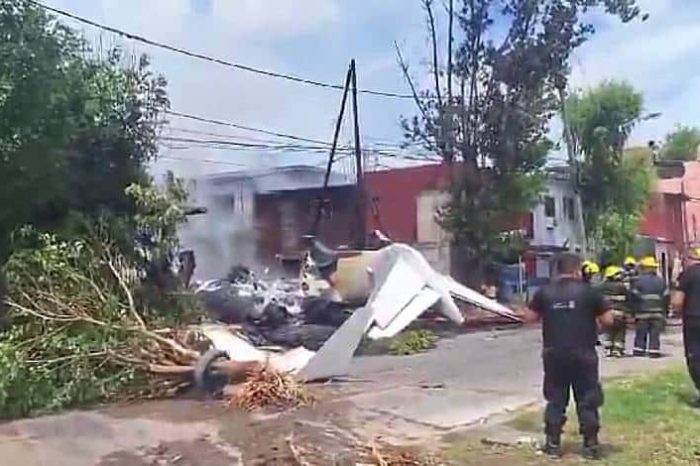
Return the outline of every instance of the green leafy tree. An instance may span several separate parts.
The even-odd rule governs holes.
[[[624,147],[634,126],[647,117],[643,115],[643,96],[626,82],[608,81],[586,91],[572,95],[567,100],[567,120],[572,134],[575,151],[582,156],[581,167],[582,186],[581,191],[586,228],[596,247],[613,261],[618,261],[631,252],[638,229],[639,221],[647,202],[649,191],[654,177],[650,151],[626,151]]]
[[[146,57],[128,64],[118,48],[102,54],[94,53],[81,38],[41,10],[22,0],[0,2],[0,151],[0,264],[9,255],[11,233],[19,226],[30,223],[41,229],[59,231],[66,229],[76,213],[93,218],[105,211],[117,214],[134,213],[134,201],[125,194],[125,188],[134,182],[147,183],[145,165],[157,155],[157,138],[162,112],[168,105],[164,79],[150,73]]]
[[[670,133],[666,135],[664,143],[661,149],[661,157],[666,160],[693,161],[698,159],[698,149],[700,149],[700,128],[684,126],[679,125]]]
[[[127,195],[135,201],[136,213],[133,217],[102,216],[88,225],[90,229],[78,237],[61,239],[52,234],[39,232],[30,226],[16,231],[15,249],[3,268],[8,282],[6,302],[11,325],[0,330],[0,420],[120,398],[141,393],[162,394],[164,380],[155,378],[148,367],[151,361],[134,359],[137,354],[153,357],[158,351],[150,328],[175,328],[200,318],[195,303],[171,293],[163,293],[161,285],[172,285],[176,276],[160,268],[161,264],[169,262],[178,246],[174,233],[178,225],[185,221],[185,192],[181,183],[175,181],[162,188],[135,184],[127,188]],[[134,229],[149,237],[134,248]]]
[[[499,248],[499,232],[508,228],[507,221],[529,210],[543,189],[543,167],[553,143],[547,137],[548,123],[560,106],[560,94],[566,86],[569,58],[573,50],[586,41],[593,32],[593,27],[583,19],[583,14],[598,6],[628,22],[640,14],[634,0],[465,0],[448,2],[446,58],[444,64],[440,60],[433,0],[423,0],[432,48],[432,89],[416,89],[399,49],[399,60],[414,95],[419,114],[403,122],[407,137],[413,142],[419,142],[452,167],[451,200],[442,217],[444,226],[452,233],[461,265],[470,271],[481,270]]]

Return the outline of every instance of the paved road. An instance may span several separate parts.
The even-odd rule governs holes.
[[[388,439],[406,440],[473,424],[508,410],[532,403],[540,399],[541,372],[539,356],[540,332],[535,328],[498,332],[479,332],[441,341],[437,348],[427,353],[407,357],[383,356],[359,357],[355,359],[350,382],[329,385],[328,403],[322,403],[319,409],[339,418],[351,418],[345,425],[366,437],[380,435]],[[0,424],[0,464],[19,466],[46,466],[136,465],[171,464],[167,455],[177,465],[223,465],[240,464],[241,448],[255,441],[258,434],[242,419],[218,405],[179,400],[160,403],[152,403],[130,409],[68,413],[56,416]],[[657,361],[633,359],[602,361],[603,373],[607,376],[649,371],[679,362],[681,351],[678,334],[668,334],[664,342],[670,357]],[[280,436],[283,448],[288,429],[282,427]],[[322,424],[320,428],[327,431],[328,424]]]
[[[381,356],[357,359],[351,375],[367,382],[349,384],[350,400],[361,409],[371,412],[387,414],[412,422],[442,429],[449,429],[476,423],[494,415],[529,404],[541,398],[540,329],[531,328],[499,332],[473,333],[442,341],[436,349],[427,353],[406,357]],[[669,354],[666,358],[655,360],[633,358],[611,359],[600,358],[603,377],[645,372],[680,362],[682,351],[680,336],[677,331],[671,329],[664,338],[664,350]]]

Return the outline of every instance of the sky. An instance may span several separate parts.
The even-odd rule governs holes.
[[[342,85],[350,59],[356,58],[359,87],[406,94],[409,90],[397,64],[394,42],[399,44],[418,83],[426,81],[425,68],[428,46],[420,0],[42,0],[46,4],[134,34],[229,61]],[[661,112],[660,118],[640,124],[631,135],[630,144],[644,144],[651,139],[660,140],[677,124],[700,126],[700,13],[700,0],[639,0],[640,7],[650,15],[647,21],[622,24],[615,18],[596,15],[597,34],[573,54],[571,88],[586,88],[606,79],[625,79],[644,93],[647,112]],[[172,110],[330,142],[342,93],[230,69],[116,37],[65,19],[92,41],[121,45],[134,53],[151,55],[153,69],[167,77]],[[215,172],[273,167],[283,164],[325,165],[326,154],[276,154],[213,149],[181,144],[163,148],[162,157],[152,169],[156,176],[172,169],[177,176],[190,177]],[[411,100],[359,95],[360,127],[364,146],[399,152],[398,145],[402,142],[401,116],[411,116],[417,111]],[[212,140],[210,133],[255,143],[272,137],[171,117],[169,136]],[[370,168],[409,162],[387,156],[371,155],[367,161]],[[351,124],[343,124],[341,143],[351,143]],[[351,170],[348,157],[339,166],[339,170]],[[437,27],[445,28],[446,18],[440,13]]]

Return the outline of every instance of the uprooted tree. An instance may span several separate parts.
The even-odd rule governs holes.
[[[509,221],[528,210],[543,189],[542,169],[553,143],[547,136],[549,120],[560,110],[560,96],[566,88],[569,56],[595,31],[585,20],[586,13],[598,6],[628,22],[640,14],[635,0],[452,0],[447,3],[447,51],[444,63],[440,59],[434,0],[423,0],[431,45],[433,89],[418,89],[410,77],[408,66],[397,47],[400,64],[411,87],[419,114],[402,122],[408,139],[439,155],[451,168],[451,200],[442,214],[442,222],[451,233],[460,258],[457,268],[481,269],[498,248],[501,232],[510,227]]]
[[[178,302],[155,300],[150,291],[148,277],[151,258],[163,253],[165,244],[155,242],[142,246],[140,255],[131,255],[131,250],[123,251],[112,237],[114,227],[111,218],[94,222],[91,232],[69,240],[28,227],[19,230],[15,236],[15,249],[4,267],[8,283],[6,302],[11,325],[0,334],[0,418],[11,418],[37,412],[131,396],[160,395],[172,393],[187,383],[199,353],[185,346],[185,335],[177,330],[192,317],[189,306],[177,306]],[[184,210],[178,206],[178,194],[171,195],[172,188],[159,189],[134,185],[127,191],[138,200],[137,214],[141,218],[158,216],[161,226],[167,231],[183,220]],[[160,205],[165,198],[173,202],[165,210]],[[144,220],[151,232],[154,222]]]
[[[0,335],[0,419],[131,395],[172,392],[185,382],[180,373],[189,373],[198,354],[182,345],[183,336],[175,329],[188,319],[188,306],[169,283],[169,266],[177,247],[176,228],[184,219],[185,191],[177,181],[155,189],[145,167],[157,156],[157,137],[168,102],[164,78],[152,75],[146,58],[127,62],[119,50],[93,51],[79,35],[26,1],[0,1],[0,223],[0,300],[6,312]]]
[[[608,81],[588,90],[571,95],[567,102],[567,117],[576,153],[581,154],[581,192],[586,228],[595,247],[607,261],[619,263],[628,255],[632,254],[641,216],[646,205],[654,176],[651,151],[626,151],[625,146],[632,130],[639,122],[656,115],[643,115],[643,96],[630,85],[623,82]]]

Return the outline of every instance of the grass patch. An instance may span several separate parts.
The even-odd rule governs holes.
[[[434,347],[438,339],[434,332],[423,329],[406,331],[395,337],[391,341],[389,345],[389,353],[393,355],[410,355],[426,351]]]
[[[606,385],[606,403],[602,411],[603,430],[601,436],[607,455],[600,464],[632,466],[665,465],[700,465],[700,411],[689,407],[687,403],[694,392],[685,370],[673,369],[642,377],[614,381]],[[447,439],[448,447],[446,455],[454,464],[466,465],[477,464],[490,465],[583,464],[578,455],[579,445],[577,419],[571,408],[566,433],[565,449],[567,454],[563,460],[549,461],[529,447],[486,447],[467,433],[463,437]],[[530,409],[517,415],[508,425],[529,435],[542,432],[542,411]]]

